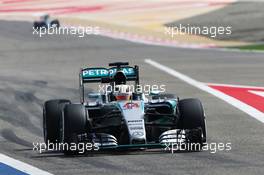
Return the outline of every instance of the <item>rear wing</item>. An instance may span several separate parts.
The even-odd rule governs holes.
[[[104,82],[101,80],[105,78],[110,78],[114,76],[117,71],[122,71],[126,76],[126,81],[135,81],[135,83],[136,87],[139,83],[139,69],[137,65],[133,66],[135,67],[128,66],[128,62],[127,64],[121,63],[112,63],[108,65],[111,66],[115,66],[113,67],[107,68],[101,67],[83,68],[80,70],[79,77],[80,93],[80,97],[81,103],[84,103],[84,84],[87,83],[100,83]]]
[[[82,81],[82,83],[89,83],[98,82],[102,82],[102,78],[113,77],[119,68],[126,76],[127,77],[127,81],[136,81],[139,79],[138,72],[138,66],[133,67],[127,66],[124,67],[118,68],[117,67],[107,68],[99,67],[91,68],[87,68],[81,69],[80,74],[80,78]]]

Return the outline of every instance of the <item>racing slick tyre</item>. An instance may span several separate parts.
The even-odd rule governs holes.
[[[78,148],[77,143],[78,145],[78,134],[85,134],[87,130],[87,120],[88,114],[86,111],[85,107],[81,104],[70,104],[65,106],[61,122],[61,132],[62,142],[67,145],[68,145],[67,149],[63,149],[64,154],[68,155],[72,155],[80,153],[78,149],[72,150],[69,146],[74,145]]]
[[[180,116],[179,127],[182,129],[199,129],[198,131],[192,130],[195,132],[191,133],[190,134],[190,141],[193,142],[203,144],[205,141],[206,143],[206,127],[204,111],[201,101],[199,99],[195,99],[189,98],[191,99],[184,99],[179,101],[179,106]]]
[[[51,143],[58,143],[60,139],[60,137],[59,122],[62,114],[62,110],[66,104],[68,104],[72,103],[68,100],[64,99],[59,99],[55,100],[51,100],[47,101],[44,103],[43,112],[43,128],[44,140],[46,144]]]
[[[51,20],[50,26],[52,27],[59,28],[60,26],[60,24],[58,20],[53,20],[52,22]]]
[[[33,27],[38,30],[41,30],[45,28],[46,30],[48,28],[47,24],[44,22],[34,22]]]
[[[33,25],[34,30],[35,29],[39,29],[40,27],[39,22],[34,22]]]

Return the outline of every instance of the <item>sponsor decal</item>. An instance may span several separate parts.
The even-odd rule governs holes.
[[[137,126],[135,127],[131,127],[128,129],[133,130],[143,130],[143,127],[141,126]]]
[[[143,120],[130,120],[128,121],[127,121],[129,126],[140,127],[142,126],[143,122]]]
[[[104,68],[92,68],[84,70],[83,69],[82,76],[83,74],[83,78],[93,78],[106,77],[111,76],[116,73],[117,69],[118,68],[112,68],[108,69]],[[135,74],[134,68],[130,67],[125,67],[121,69],[123,70],[121,71],[123,71],[125,75],[132,76],[136,75]]]
[[[135,75],[135,72],[133,68],[129,67],[124,67],[123,69],[122,67],[122,72],[126,75]],[[114,74],[115,72],[116,74],[117,68],[112,68],[110,69],[109,70],[109,74],[110,76]]]
[[[128,123],[129,126],[142,126],[142,123]]]
[[[144,135],[144,133],[140,131],[135,131],[137,132],[133,132],[132,135],[132,136],[139,137]]]
[[[85,70],[81,73],[83,73],[83,77],[86,78],[91,78],[95,77],[93,78],[100,77],[107,77],[109,73],[109,71],[107,69],[103,68],[98,68],[94,69]]]
[[[123,105],[123,107],[124,110],[134,109],[135,108],[139,108],[140,107],[138,103],[129,102]]]
[[[140,123],[144,120],[129,120],[128,123]]]

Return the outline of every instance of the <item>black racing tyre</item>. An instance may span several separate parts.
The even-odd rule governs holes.
[[[59,28],[60,26],[60,24],[58,20],[53,20],[52,22],[51,20],[50,26],[53,27]]]
[[[206,142],[206,127],[204,111],[201,101],[199,99],[195,99],[189,98],[191,99],[184,99],[179,101],[179,108],[180,114],[179,127],[183,129],[194,129],[201,128],[202,130],[202,136],[201,141],[202,143]]]
[[[88,113],[85,108],[86,107],[81,104],[70,104],[65,106],[62,119],[61,122],[61,128],[62,126],[61,133],[63,143],[67,144],[68,148],[63,150],[64,154],[68,155],[77,154],[78,154],[79,150],[71,150],[70,147],[73,144],[78,144],[77,134],[84,134],[89,130],[87,129],[89,126],[87,121],[88,117]]]
[[[62,113],[62,110],[65,105],[72,103],[68,100],[64,99],[58,99],[54,100],[51,100],[47,101],[44,103],[43,112],[43,128],[44,140],[47,145],[48,141],[51,143],[58,143],[60,139],[60,129],[59,124]]]
[[[39,30],[41,30],[45,29],[45,31],[48,27],[46,23],[44,22],[39,22]]]
[[[33,25],[34,30],[35,29],[39,29],[40,27],[39,22],[34,22]]]

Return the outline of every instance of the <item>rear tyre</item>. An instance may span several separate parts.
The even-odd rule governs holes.
[[[52,22],[51,20],[50,26],[52,27],[59,28],[60,26],[60,24],[58,20],[53,20]]]
[[[206,143],[206,127],[204,111],[201,101],[198,99],[182,99],[184,100],[180,100],[179,104],[180,118],[179,123],[179,127],[182,129],[199,129],[199,127],[201,131],[193,135],[191,142],[196,142],[203,144],[205,141]]]
[[[65,106],[62,119],[61,122],[61,132],[62,140],[68,147],[62,151],[67,155],[72,155],[80,153],[78,149],[74,150],[70,149],[71,145],[77,146],[78,142],[78,137],[76,137],[80,134],[85,134],[89,125],[87,124],[88,114],[86,111],[85,107],[81,104],[70,104]]]
[[[59,99],[55,100],[51,100],[47,101],[44,103],[43,112],[43,130],[44,140],[46,144],[51,143],[58,143],[60,139],[60,137],[59,122],[62,114],[62,110],[66,104],[70,104],[71,103],[69,100],[63,99]]]
[[[39,27],[39,30],[47,30],[48,27],[46,23],[44,22],[40,22],[38,23]]]
[[[38,30],[40,27],[39,22],[34,22],[33,24],[33,28]]]

